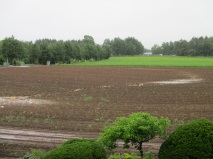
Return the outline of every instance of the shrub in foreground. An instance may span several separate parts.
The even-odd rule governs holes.
[[[142,158],[138,156],[134,153],[130,154],[126,153],[122,154],[118,153],[114,153],[113,155],[110,155],[108,159],[140,159]]]
[[[123,148],[128,148],[132,145],[133,147],[134,145],[137,150],[139,150],[141,157],[143,157],[143,143],[148,141],[152,139],[157,135],[165,135],[167,126],[170,126],[170,120],[167,118],[162,118],[164,117],[159,118],[155,117],[148,113],[144,113],[138,112],[140,113],[134,113],[129,115],[129,117],[121,117],[116,119],[112,126],[107,126],[104,128],[104,132],[100,134],[99,140],[106,148],[110,150],[114,149],[118,146],[118,142],[116,141],[123,140]]]
[[[199,120],[192,121],[185,124],[184,124],[176,129],[165,142],[161,145],[159,153],[159,159],[212,159],[213,157],[213,122],[210,121],[205,119],[197,119]]]
[[[46,152],[44,150],[36,149],[32,149],[31,153],[28,154],[20,158],[17,159],[42,159],[45,155]]]
[[[48,152],[44,158],[45,159],[107,159],[107,157],[105,149],[97,142],[93,140],[85,139],[76,139],[72,140],[69,140],[60,146]]]
[[[127,153],[122,154],[118,153],[116,153],[112,155],[107,159],[154,159],[154,155],[151,153],[147,153],[142,157],[144,158],[142,158],[136,154],[134,153],[129,154]]]

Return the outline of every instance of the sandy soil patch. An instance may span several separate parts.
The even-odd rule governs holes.
[[[55,102],[48,100],[36,99],[32,99],[27,96],[14,96],[10,97],[0,97],[0,105],[2,109],[4,107],[2,106],[11,105],[18,105],[16,104],[23,105],[29,105],[27,106],[33,105],[31,106],[36,105],[48,104],[52,104]]]
[[[130,84],[127,86],[132,87],[139,87],[143,86],[147,84],[153,84],[166,85],[170,85],[185,84],[198,83],[203,81],[203,79],[174,79],[176,80],[161,81],[148,82],[144,83],[136,84]]]

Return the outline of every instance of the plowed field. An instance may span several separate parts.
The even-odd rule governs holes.
[[[148,112],[156,116],[167,116],[172,120],[177,119],[185,121],[203,117],[213,120],[213,68],[199,68],[137,67],[85,67],[81,66],[69,67],[63,66],[55,67],[40,66],[42,67],[0,67],[0,127],[11,127],[33,129],[37,129],[66,132],[72,131],[96,133],[101,131],[105,125],[109,124],[117,117],[122,116],[126,116],[133,112]]]

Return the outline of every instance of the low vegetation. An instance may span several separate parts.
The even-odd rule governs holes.
[[[113,124],[109,121],[115,120],[116,116],[126,116],[134,112],[147,112],[157,116],[168,116],[172,121],[175,117],[185,122],[202,117],[212,120],[212,83],[213,79],[212,72],[212,68],[169,68],[131,67],[44,67],[37,67],[21,68],[17,67],[9,68],[0,68],[1,82],[1,97],[5,96],[10,97],[10,101],[14,103],[17,101],[17,96],[28,96],[40,99],[52,100],[56,103],[53,105],[34,105],[34,103],[12,105],[11,103],[5,103],[2,99],[0,107],[0,122],[2,127],[17,127],[21,129],[36,129],[59,130],[69,132],[75,131],[88,132],[100,132],[104,125]],[[187,78],[199,78],[204,79],[200,82],[192,84],[159,85],[150,83],[153,81],[165,81],[175,79],[184,79]],[[10,151],[2,150],[3,153],[9,155],[4,157],[16,157],[23,156],[23,153],[9,156]],[[140,57],[143,58],[158,58],[156,57]],[[138,86],[143,82],[144,86]],[[136,86],[130,86],[130,84],[136,84]],[[11,148],[12,151],[17,148]],[[171,58],[178,58],[176,57],[168,57]]]
[[[117,140],[122,139],[124,143],[124,148],[129,148],[130,144],[135,146],[139,151],[141,157],[134,153],[130,154],[126,153],[123,154],[115,153],[108,158],[111,159],[137,159],[141,158],[146,159],[154,159],[154,156],[150,153],[143,153],[142,146],[143,142],[147,142],[152,139],[157,135],[165,134],[167,128],[170,124],[170,120],[166,118],[157,118],[147,113],[134,113],[127,117],[121,117],[116,119],[113,126],[109,126],[105,127],[104,132],[100,136],[98,142],[94,140],[86,139],[72,139],[65,142],[60,146],[50,151],[46,152],[39,150],[33,150],[32,153],[25,155],[22,159],[82,159],[106,159],[107,157],[106,152],[102,146],[103,145],[107,147],[110,150],[114,149],[117,145]]]
[[[47,152],[45,152],[41,150],[33,150],[32,153],[28,154],[21,158],[18,159],[107,159],[107,155],[105,149],[97,142],[93,140],[87,139],[72,139],[67,141],[58,147],[54,149]]]
[[[139,150],[141,157],[143,157],[143,143],[148,141],[152,139],[157,135],[164,135],[166,132],[166,128],[171,125],[170,124],[170,120],[167,118],[162,118],[164,117],[159,118],[159,119],[153,116],[148,113],[134,113],[127,117],[123,117],[117,118],[115,122],[114,121],[113,126],[106,126],[103,133],[100,136],[99,140],[106,148],[110,150],[115,149],[118,145],[118,140],[122,140],[124,142],[123,145],[124,148],[128,148],[132,145],[134,145],[137,150]]]
[[[170,120],[167,118],[157,118],[147,113],[134,113],[127,117],[121,117],[116,119],[112,126],[106,126],[103,133],[101,133],[98,141],[93,140],[89,139],[71,139],[63,143],[63,144],[56,148],[47,152],[40,150],[32,150],[32,152],[19,159],[87,159],[107,159],[107,155],[105,150],[103,146],[110,150],[111,150],[117,147],[118,141],[123,141],[123,148],[127,148],[131,146],[135,146],[140,152],[140,156],[134,153],[120,153],[116,152],[108,157],[108,159],[155,159],[155,156],[151,152],[143,153],[142,146],[143,142],[147,142],[152,139],[157,135],[166,134],[166,129],[170,124]],[[169,159],[173,158],[178,159],[209,159],[213,158],[213,122],[206,119],[198,119],[193,121],[183,124],[176,129],[165,141],[161,146],[160,150],[158,155],[159,159]]]
[[[184,124],[176,129],[170,136],[162,145],[159,152],[159,159],[208,159],[212,159],[213,157],[213,122],[210,121],[205,119],[198,119]]]
[[[70,64],[82,62],[90,62],[103,60],[108,59],[112,56],[129,56],[142,55],[146,52],[152,52],[153,55],[180,56],[187,56],[213,57],[213,37],[201,37],[197,38],[193,37],[190,41],[182,40],[177,41],[173,42],[164,42],[161,46],[157,45],[154,45],[151,50],[145,49],[141,42],[133,37],[128,37],[124,39],[119,38],[109,39],[105,39],[101,45],[95,43],[94,37],[87,35],[86,34],[82,40],[70,40],[66,41],[60,40],[58,41],[54,39],[39,39],[34,42],[25,42],[17,40],[13,36],[8,38],[3,39],[0,43],[0,66],[5,62],[15,65],[21,65],[25,63],[30,64],[46,64],[48,60],[52,64]],[[187,63],[184,59],[184,65],[180,60],[175,61],[175,60],[168,61],[165,57],[162,61],[151,61],[140,61],[139,63],[135,61],[130,61],[127,65],[151,66],[209,66],[208,61],[206,61],[208,65],[204,65],[203,62],[201,64],[197,61],[195,65],[192,62],[197,60],[193,60],[190,62],[191,58]],[[122,65],[126,65],[122,60],[120,62],[119,60],[114,63],[109,62],[109,64],[105,62],[101,63],[104,65],[114,65],[118,66]],[[97,63],[94,65],[98,65]]]
[[[153,56],[149,57],[141,56],[128,56],[124,57],[120,56],[121,57],[112,57],[107,60],[98,61],[88,62],[81,62],[72,64],[72,65],[79,66],[154,66],[173,67],[213,67],[213,58],[201,57],[189,57],[169,56]]]
[[[107,159],[141,159],[141,157],[134,153],[128,154],[130,153],[126,153],[122,154],[120,153],[116,153],[112,155]],[[154,159],[155,158],[153,154],[149,153],[146,153],[143,157],[142,159]]]

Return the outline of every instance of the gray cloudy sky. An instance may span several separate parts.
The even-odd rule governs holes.
[[[125,38],[131,36],[136,38],[141,41],[146,48],[150,48],[155,44],[163,44],[161,43],[183,39],[189,40],[193,37],[206,36],[213,36],[213,0],[0,0],[0,40],[13,35],[18,39],[25,41],[32,41],[43,38],[53,38],[59,40],[83,39],[83,35],[92,35],[97,43],[102,44],[105,38],[112,39],[116,37]]]

